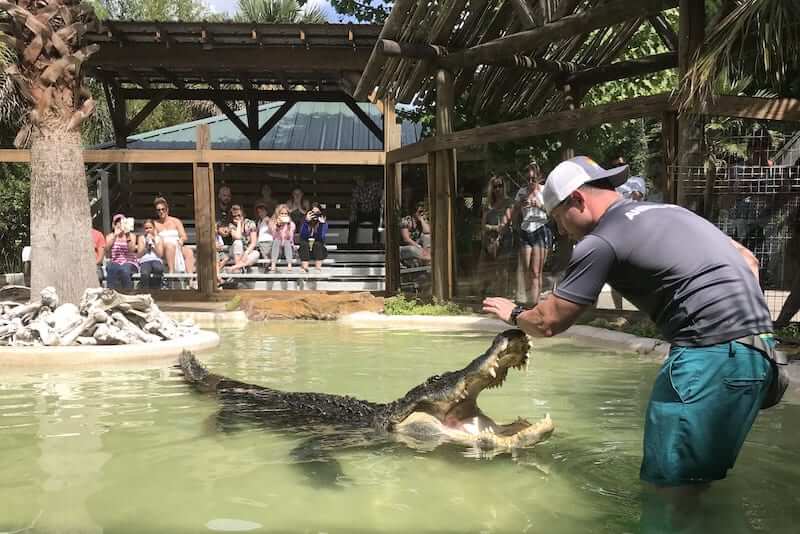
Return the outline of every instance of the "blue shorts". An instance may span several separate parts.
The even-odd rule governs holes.
[[[535,247],[549,249],[552,245],[553,236],[549,226],[544,225],[532,232],[528,232],[523,230],[520,231],[520,237],[521,245],[527,247]]]
[[[644,437],[644,454],[640,474],[641,480],[661,486],[671,486],[704,483],[725,478],[728,469],[732,468],[744,441],[756,417],[773,376],[770,361],[759,351],[737,342],[729,342],[705,347],[673,347],[656,378],[646,415]]]

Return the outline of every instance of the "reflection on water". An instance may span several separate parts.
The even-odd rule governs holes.
[[[478,403],[487,414],[504,422],[520,416],[535,420],[549,411],[557,427],[552,439],[534,448],[488,458],[464,447],[410,448],[398,443],[336,445],[328,456],[298,454],[305,437],[296,432],[269,432],[248,426],[228,433],[217,431],[214,399],[191,392],[171,368],[157,368],[5,375],[0,386],[0,533],[33,527],[34,532],[261,532],[640,532],[795,532],[800,518],[800,451],[800,395],[794,390],[784,404],[761,414],[729,479],[713,488],[698,505],[700,511],[664,530],[639,524],[643,508],[648,520],[663,524],[663,505],[650,508],[638,482],[643,414],[658,364],[632,356],[613,355],[563,342],[537,341],[528,372],[511,372],[504,388],[483,392]],[[379,402],[393,400],[431,374],[460,367],[487,348],[491,336],[459,332],[431,333],[350,329],[333,323],[273,323],[223,331],[223,348],[202,358],[216,372],[274,388],[347,394]]]

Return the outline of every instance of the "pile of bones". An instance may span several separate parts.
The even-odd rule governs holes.
[[[150,295],[125,295],[109,289],[91,288],[86,290],[78,307],[70,303],[60,304],[55,289],[48,287],[41,291],[39,299],[25,304],[7,301],[0,302],[0,346],[52,346],[140,344],[174,339],[198,333],[198,329],[191,323],[178,323],[161,311],[154,303]]]

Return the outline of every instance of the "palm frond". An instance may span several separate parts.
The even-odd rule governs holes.
[[[701,106],[711,98],[720,81],[730,86],[750,86],[752,82],[767,86],[779,93],[786,84],[788,73],[800,67],[800,8],[800,2],[781,0],[735,0],[735,7],[718,21],[708,33],[703,46],[681,84],[681,107]]]
[[[239,0],[235,20],[243,22],[249,22],[279,24],[310,23],[324,23],[328,20],[321,8],[317,6],[308,6],[304,9],[297,0]]]

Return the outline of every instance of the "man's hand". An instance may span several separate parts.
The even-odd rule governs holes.
[[[508,299],[500,297],[485,298],[482,304],[482,310],[486,313],[494,314],[497,317],[505,322],[509,323],[510,319],[511,313],[516,306],[514,302]]]

